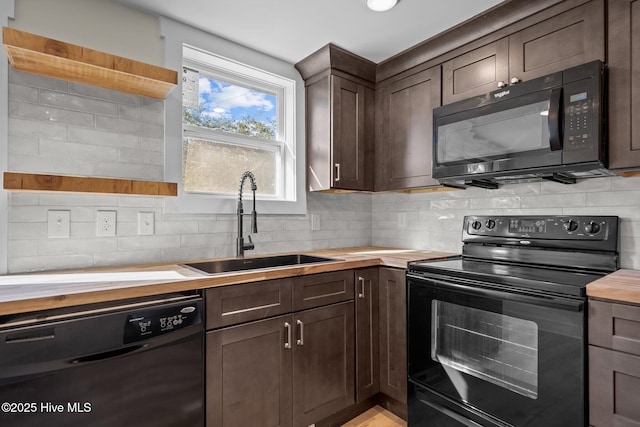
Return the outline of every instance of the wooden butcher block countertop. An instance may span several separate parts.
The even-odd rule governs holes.
[[[587,287],[587,294],[589,297],[609,300],[626,303],[640,304],[640,270],[621,269],[591,283]]]
[[[455,254],[420,250],[410,250],[375,247],[360,247],[300,252],[305,254],[331,258],[337,260],[331,262],[283,267],[210,275],[203,274],[182,266],[183,263],[160,264],[27,274],[0,276],[0,315],[20,313],[85,304],[118,300],[174,292],[202,289],[213,287],[350,269],[383,266],[405,268],[410,261],[441,258]],[[208,260],[195,260],[188,263]]]

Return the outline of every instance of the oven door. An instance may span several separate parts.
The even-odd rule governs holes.
[[[470,411],[501,420],[510,426],[585,426],[585,346],[586,348],[584,300],[560,297],[548,297],[489,288],[487,284],[473,283],[463,279],[438,277],[418,277],[408,274],[408,375],[411,383],[434,392]]]

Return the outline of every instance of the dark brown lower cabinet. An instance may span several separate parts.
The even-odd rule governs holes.
[[[285,347],[288,337],[288,329],[285,325],[292,326],[292,314],[278,317],[227,328],[207,333],[206,340],[206,403],[206,414],[207,426],[246,426],[283,427],[292,426],[292,395],[293,351]]]
[[[640,398],[638,392],[640,388],[640,356],[611,350],[594,346],[589,346],[590,410],[590,425],[597,427],[640,427]]]
[[[307,426],[332,414],[354,403],[355,354],[354,343],[354,301],[350,301],[208,332],[206,342],[207,363],[206,408],[207,426],[251,426],[264,427]]]
[[[640,388],[640,306],[603,301],[589,300],[589,423],[595,427],[640,427],[640,400],[638,392]]]
[[[354,403],[354,370],[355,360],[354,337],[354,314],[353,301],[304,311],[293,314],[296,333],[294,337],[293,398],[293,426],[308,426]]]
[[[361,402],[378,393],[380,389],[379,362],[379,304],[378,267],[356,270],[355,275],[355,281],[356,337],[356,402]]]
[[[380,301],[379,305],[380,327],[380,391],[403,404],[407,403],[407,365],[406,345],[407,341],[406,332],[406,286],[405,269],[380,267],[379,275]]]

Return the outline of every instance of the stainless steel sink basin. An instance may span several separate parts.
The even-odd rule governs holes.
[[[206,274],[214,274],[270,268],[293,266],[306,264],[336,261],[336,259],[321,257],[299,254],[293,254],[289,255],[270,256],[251,258],[240,258],[201,262],[182,264],[184,266]]]

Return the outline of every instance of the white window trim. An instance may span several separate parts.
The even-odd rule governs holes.
[[[285,168],[293,170],[296,189],[284,187],[285,197],[290,200],[271,200],[267,198],[256,200],[256,210],[262,214],[306,214],[305,168],[304,83],[293,65],[262,53],[161,16],[160,21],[161,34],[165,42],[165,67],[181,71],[183,66],[183,45],[194,46],[202,50],[290,80],[296,84],[290,92],[295,102],[294,123],[285,122],[284,126],[294,137],[295,144],[284,148]],[[182,188],[182,140],[183,136],[182,117],[182,94],[181,79],[179,79],[178,86],[171,91],[165,100],[165,181],[178,182],[178,197],[165,198],[165,213],[199,213],[232,214],[236,212],[237,196],[208,195],[196,193],[185,193]]]

